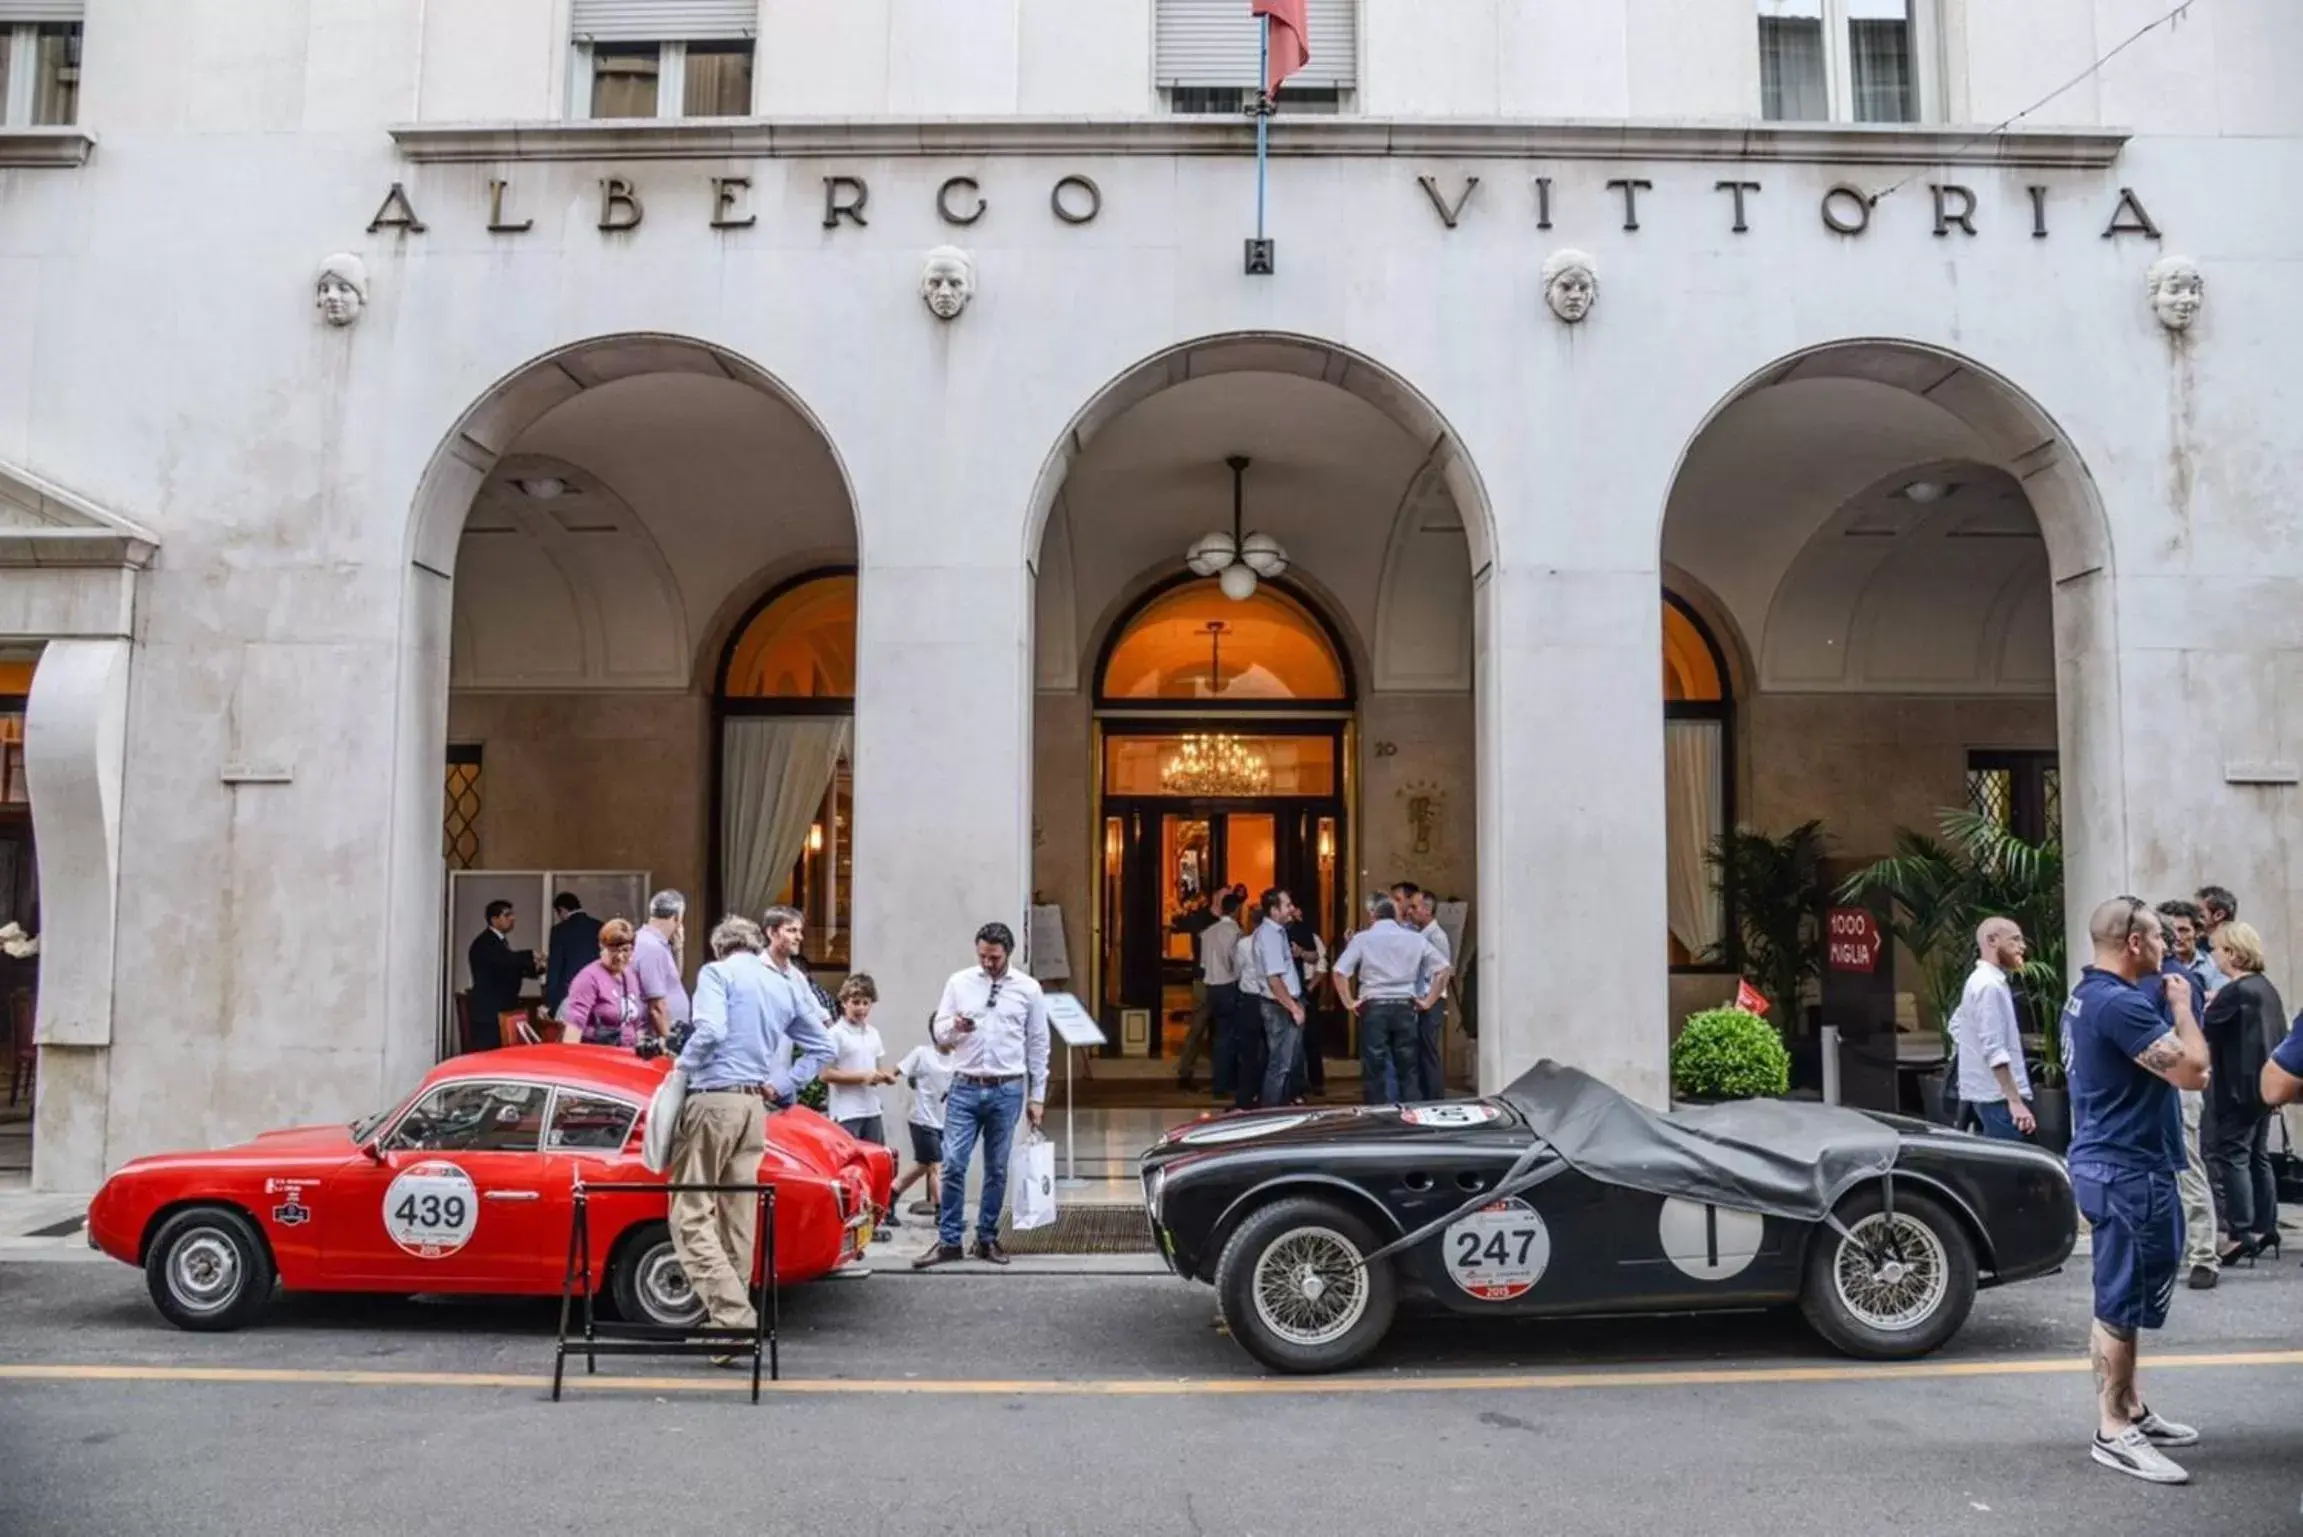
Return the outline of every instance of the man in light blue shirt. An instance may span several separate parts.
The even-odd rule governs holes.
[[[1959,1098],[1972,1109],[1984,1136],[2016,1142],[2034,1133],[2037,1123],[2028,1103],[2031,1092],[2009,976],[2024,965],[2027,941],[2014,920],[1996,915],[1983,921],[1977,932],[1978,961],[1947,1024],[1955,1047]]]
[[[1418,1052],[1418,1019],[1444,985],[1450,969],[1427,935],[1401,923],[1391,897],[1377,897],[1372,905],[1373,924],[1350,939],[1333,968],[1341,1003],[1358,1018],[1364,1096],[1367,1103],[1405,1102],[1433,1096],[1433,1089],[1423,1085]],[[1354,997],[1353,979],[1359,982],[1358,996]]]
[[[742,918],[723,919],[709,937],[715,960],[702,969],[692,1002],[692,1032],[677,1062],[690,1084],[673,1141],[670,1178],[674,1185],[750,1186],[758,1181],[767,1107],[788,1105],[834,1056],[821,1008],[791,960],[803,939],[801,916],[781,906],[765,913],[766,931]],[[757,1200],[748,1190],[725,1193],[677,1192],[670,1197],[670,1231],[682,1269],[707,1308],[714,1328],[750,1331],[757,1322],[749,1291]]]
[[[1260,1000],[1267,1054],[1264,1069],[1261,1102],[1264,1108],[1278,1108],[1287,1102],[1287,1084],[1300,1052],[1306,1015],[1301,975],[1286,928],[1299,914],[1290,893],[1276,887],[1263,892],[1259,905],[1263,916],[1251,939],[1255,971],[1269,991]]]

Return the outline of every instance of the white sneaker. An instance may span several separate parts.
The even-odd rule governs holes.
[[[2132,1426],[2158,1447],[2185,1447],[2196,1445],[2200,1439],[2198,1431],[2193,1427],[2166,1420],[2144,1405],[2132,1422]]]
[[[2099,1433],[2092,1439],[2092,1457],[2098,1463],[2146,1481],[2158,1484],[2183,1484],[2189,1481],[2188,1472],[2155,1447],[2141,1430],[2132,1426],[2119,1436],[2108,1440]]]

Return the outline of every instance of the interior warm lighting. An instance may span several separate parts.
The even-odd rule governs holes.
[[[1161,775],[1163,788],[1170,794],[1182,796],[1232,797],[1261,795],[1268,792],[1271,782],[1271,768],[1263,754],[1229,733],[1187,735],[1178,739],[1173,756],[1164,764]]]
[[[1317,856],[1322,863],[1332,861],[1335,854],[1334,826],[1331,820],[1322,819],[1319,826],[1317,842]]]
[[[1213,581],[1187,582],[1159,595],[1131,618],[1105,665],[1102,694],[1109,699],[1185,699],[1342,701],[1348,697],[1342,661],[1321,624],[1292,597],[1275,587],[1261,587],[1246,602],[1226,602]],[[1220,644],[1211,648],[1211,634],[1220,635]]]
[[[821,822],[811,823],[808,835],[807,845],[810,852],[820,854],[824,847],[824,828]]]
[[[749,620],[727,657],[722,686],[725,698],[852,698],[855,691],[856,578],[846,573],[810,579],[781,593]]]

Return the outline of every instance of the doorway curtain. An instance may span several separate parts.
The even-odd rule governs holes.
[[[720,834],[723,898],[728,910],[754,919],[782,893],[848,744],[852,722],[846,718],[734,718],[724,721]]]
[[[1722,938],[1721,906],[1706,857],[1723,829],[1722,725],[1714,720],[1666,720],[1665,727],[1667,842],[1667,920],[1670,931],[1691,958],[1700,961]]]

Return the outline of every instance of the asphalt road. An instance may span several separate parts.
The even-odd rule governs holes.
[[[816,1285],[788,1297],[784,1387],[755,1409],[732,1374],[681,1361],[616,1361],[559,1405],[545,1400],[553,1310],[537,1304],[286,1298],[265,1326],[229,1337],[180,1334],[158,1321],[134,1272],[116,1265],[0,1265],[0,1535],[437,1533],[507,1537],[575,1531],[1181,1533],[1692,1533],[1719,1534],[2201,1531],[2224,1537],[2303,1532],[2303,1273],[2291,1260],[2179,1298],[2172,1327],[2147,1345],[2146,1386],[2158,1408],[2203,1427],[2190,1488],[2150,1489],[2089,1463],[2084,1282],[2073,1274],[1986,1294],[1953,1349],[1918,1367],[1860,1368],[1822,1350],[1793,1319],[1765,1315],[1541,1324],[1407,1320],[1370,1370],[1336,1379],[1270,1379],[1214,1328],[1210,1292],[1165,1278],[935,1274]]]

